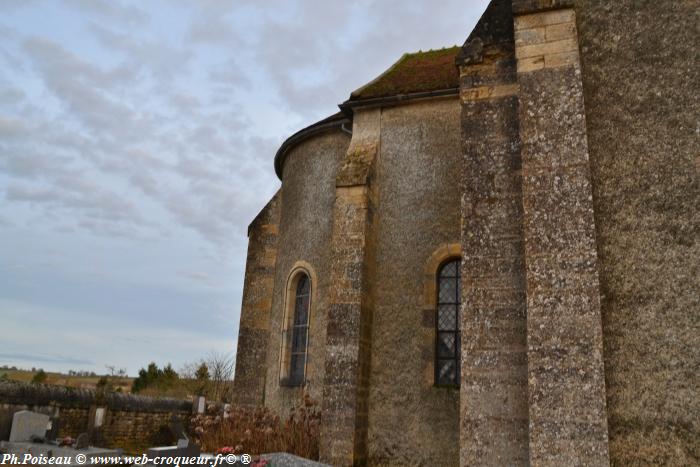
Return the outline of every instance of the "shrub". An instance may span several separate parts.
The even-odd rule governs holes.
[[[35,374],[34,375],[31,381],[32,383],[37,384],[45,383],[47,379],[47,375],[45,371],[43,369],[39,369],[37,373]]]
[[[143,392],[148,389],[154,389],[163,392],[174,388],[177,384],[179,380],[179,376],[169,363],[161,370],[155,362],[151,362],[146,369],[141,368],[137,378],[135,378],[132,384],[132,393],[136,393]]]
[[[191,419],[191,427],[203,451],[208,452],[216,452],[228,448],[237,454],[247,453],[253,455],[274,452],[286,452],[309,459],[319,460],[319,437],[320,411],[318,405],[305,393],[300,402],[291,409],[288,417],[283,421],[264,407],[250,409],[239,407],[232,407],[227,418],[217,415],[199,415]]]

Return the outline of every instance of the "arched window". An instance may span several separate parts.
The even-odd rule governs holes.
[[[435,379],[436,385],[459,385],[460,377],[460,327],[459,323],[460,295],[460,259],[456,258],[448,261],[440,267],[437,278],[437,294],[436,345]]]
[[[291,331],[291,345],[289,375],[288,381],[290,385],[302,385],[304,382],[307,352],[309,319],[309,309],[311,290],[311,285],[308,275],[302,273],[297,282],[294,307],[293,321]]]

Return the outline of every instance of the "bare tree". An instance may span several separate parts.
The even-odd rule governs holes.
[[[230,401],[232,381],[235,363],[233,357],[229,355],[213,351],[212,350],[205,360],[206,365],[208,369],[210,382],[208,398],[219,401]]]
[[[126,369],[124,368],[116,368],[116,366],[112,365],[105,365],[105,366],[109,372],[110,376],[115,377],[125,377],[126,375]]]
[[[191,362],[187,362],[182,365],[178,372],[182,379],[194,379],[195,377],[196,371],[199,366],[201,361],[195,361]]]
[[[205,395],[209,400],[227,402],[231,399],[232,382],[235,364],[234,358],[230,355],[212,351],[205,358],[191,362],[185,363],[181,368],[179,372],[181,379],[191,393]]]

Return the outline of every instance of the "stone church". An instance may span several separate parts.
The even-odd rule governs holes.
[[[511,466],[698,465],[700,459],[700,186],[698,60],[700,9],[696,0],[493,0],[463,46],[405,55],[385,73],[352,93],[337,114],[299,131],[284,142],[273,160],[282,187],[251,224],[235,377],[236,404],[263,405],[284,416],[305,390],[321,404],[321,461],[334,465],[495,465]]]

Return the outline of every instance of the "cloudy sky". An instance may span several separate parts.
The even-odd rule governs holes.
[[[106,364],[126,368],[131,375],[152,360],[178,367],[212,352],[235,354],[247,242],[246,227],[279,186],[271,164],[278,145],[293,132],[334,112],[353,90],[375,77],[406,52],[461,44],[486,6],[487,0],[358,0],[354,1],[310,0],[194,0],[186,1],[44,0],[0,0],[0,363],[65,371],[71,369],[104,372]]]

